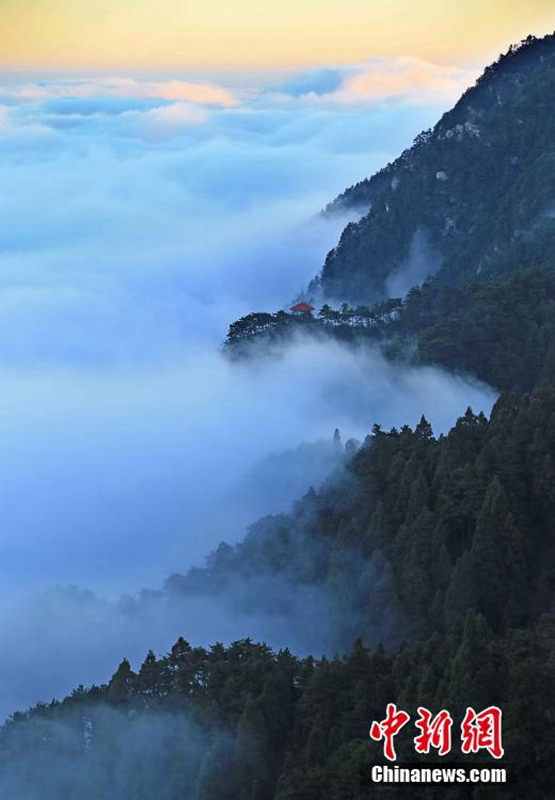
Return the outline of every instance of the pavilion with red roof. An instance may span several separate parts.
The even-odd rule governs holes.
[[[296,314],[304,314],[311,313],[315,308],[309,304],[305,302],[299,302],[290,308],[290,311]]]

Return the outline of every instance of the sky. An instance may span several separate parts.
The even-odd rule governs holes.
[[[1,0],[0,49],[6,70],[0,73],[0,533],[3,573],[0,588],[0,640],[5,654],[0,669],[0,713],[71,690],[76,683],[105,680],[123,656],[168,649],[181,630],[163,628],[158,617],[134,630],[115,618],[112,605],[121,593],[159,587],[166,576],[200,563],[221,540],[237,541],[260,514],[284,510],[323,475],[321,466],[299,454],[299,445],[329,441],[335,428],[360,440],[377,421],[385,426],[415,424],[424,412],[437,432],[446,431],[467,406],[489,413],[496,393],[463,375],[390,365],[375,349],[355,354],[338,345],[295,340],[274,359],[263,352],[249,364],[231,364],[219,350],[231,321],[254,310],[278,310],[295,299],[319,269],[350,217],[324,218],[318,212],[342,190],[386,165],[454,103],[492,56],[531,31],[545,30],[547,5],[495,3],[328,3],[279,3],[84,2]],[[210,625],[195,608],[196,625],[215,638],[270,633],[251,619],[235,624],[212,608]],[[39,639],[49,662],[33,660],[29,647]]]
[[[208,3],[195,0],[4,0],[0,5],[0,63],[11,68],[177,69],[246,67],[276,69],[357,63],[377,55],[410,55],[447,64],[492,60],[499,50],[531,33],[540,35],[555,29],[555,11],[550,0],[339,0],[212,0]]]

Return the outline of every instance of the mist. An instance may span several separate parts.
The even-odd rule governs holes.
[[[441,253],[430,245],[425,229],[419,228],[415,233],[412,239],[409,254],[405,261],[394,270],[388,277],[386,283],[386,290],[389,297],[404,297],[412,287],[419,285],[424,282],[427,278],[435,275],[441,265]]]
[[[205,555],[223,540],[232,543],[242,539],[247,525],[263,514],[281,512],[342,464],[331,440],[336,424],[345,438],[363,439],[375,421],[387,428],[406,423],[415,425],[424,412],[437,433],[447,430],[468,405],[489,412],[496,395],[485,387],[431,368],[408,368],[388,363],[377,349],[357,353],[336,344],[307,340],[292,343],[277,361],[262,354],[251,362],[234,367],[217,354],[163,374],[110,378],[98,399],[99,378],[73,384],[62,376],[39,387],[43,417],[23,413],[24,426],[2,425],[2,437],[11,460],[0,468],[3,487],[11,480],[11,491],[3,500],[4,521],[17,535],[5,551],[9,569],[3,584],[0,635],[5,645],[0,677],[5,694],[0,703],[0,713],[70,691],[76,680],[84,683],[105,679],[123,654],[136,663],[150,647],[159,651],[181,634],[202,645],[252,636],[278,647],[294,647],[296,652],[333,652],[336,646],[328,599],[319,592],[304,592],[287,581],[246,583],[242,576],[227,592],[225,604],[208,597],[142,602],[139,615],[130,618],[118,600],[120,592],[136,593],[141,587],[159,588],[168,575],[203,563]],[[18,411],[30,410],[38,389],[35,379],[25,390],[19,382],[8,394],[19,398]],[[54,583],[94,588],[96,595],[72,589],[49,592]],[[260,597],[275,597],[278,610],[263,611]],[[39,437],[46,418],[51,436],[45,441]],[[34,599],[24,599],[31,589],[45,592]],[[288,594],[291,601],[283,608],[278,599]],[[1,419],[11,419],[4,400]],[[39,647],[41,661],[31,658]]]
[[[58,800],[62,796],[72,800],[79,797],[104,796],[114,800],[127,800],[131,797],[149,797],[169,798],[176,795],[162,786],[169,773],[182,776],[181,797],[190,800],[196,796],[196,787],[192,779],[198,773],[207,749],[213,742],[200,726],[183,714],[159,713],[137,714],[131,720],[127,712],[106,706],[91,710],[85,706],[73,713],[71,723],[34,720],[28,724],[24,734],[15,738],[9,765],[0,774],[0,789],[2,796],[26,800]],[[218,739],[221,744],[232,740],[228,733],[221,732]],[[39,755],[36,751],[36,741],[45,749]]]
[[[138,659],[149,648],[164,650],[188,626],[192,638],[205,643],[253,634],[285,646],[288,622],[263,615],[229,615],[208,604],[182,608],[164,625],[154,603],[146,619],[134,625],[123,615],[119,595],[159,587],[169,574],[200,563],[221,540],[237,542],[257,516],[284,511],[312,485],[320,483],[337,463],[327,447],[336,426],[346,438],[363,438],[375,421],[387,426],[416,423],[423,412],[440,433],[468,406],[488,412],[495,396],[488,388],[438,370],[392,367],[375,348],[355,353],[337,344],[308,340],[291,341],[276,360],[262,351],[250,363],[232,364],[219,351],[230,322],[251,311],[287,307],[318,271],[349,216],[321,217],[318,212],[340,191],[386,164],[441,112],[433,89],[410,97],[410,81],[400,80],[390,92],[364,93],[366,67],[337,72],[327,85],[320,74],[290,76],[280,85],[256,75],[227,86],[180,76],[179,80],[103,78],[6,81],[0,93],[0,498],[4,574],[0,594],[0,632],[3,644],[1,713],[68,691],[78,682],[104,681],[124,655]],[[323,460],[298,449],[302,442],[329,454]],[[33,657],[40,646],[42,669]],[[306,605],[319,610],[320,597]]]

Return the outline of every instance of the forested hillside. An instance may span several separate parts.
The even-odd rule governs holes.
[[[220,550],[202,576],[197,571],[172,589],[224,596],[228,576],[271,575],[288,570],[292,594],[297,585],[324,586],[332,602],[328,625],[346,639],[359,635],[349,656],[327,660],[300,659],[244,640],[229,647],[193,648],[181,639],[163,659],[149,653],[137,675],[124,660],[107,686],[77,691],[66,700],[13,716],[0,735],[0,786],[7,797],[11,786],[25,786],[24,798],[105,797],[108,786],[112,798],[306,798],[311,800],[383,796],[369,781],[369,769],[380,753],[367,736],[370,719],[380,718],[387,701],[411,711],[423,703],[432,709],[449,708],[459,724],[467,704],[482,708],[495,702],[503,708],[506,757],[514,783],[497,790],[488,787],[488,797],[543,798],[552,778],[553,747],[555,619],[550,613],[555,597],[555,546],[551,532],[555,505],[555,389],[525,395],[507,395],[498,402],[490,421],[469,411],[446,437],[435,438],[424,419],[417,428],[386,432],[376,429],[350,463],[351,482],[307,494],[290,517],[270,520],[238,547]],[[400,758],[414,759],[409,739],[401,737]],[[389,648],[376,645],[377,632],[389,628]],[[465,789],[453,797],[482,797],[484,789]],[[444,797],[419,790],[411,787],[411,797]]]
[[[385,296],[396,296],[436,271],[442,282],[459,283],[477,277],[551,263],[555,236],[555,110],[552,100],[555,89],[555,35],[538,40],[532,37],[507,51],[433,128],[420,134],[411,148],[373,177],[347,190],[327,211],[351,205],[359,207],[364,200],[371,209],[359,222],[347,225],[336,248],[329,253],[321,274],[311,289],[321,288],[326,297],[358,303],[375,301]]]
[[[298,317],[281,311],[275,314],[255,313],[232,323],[226,340],[225,351],[233,358],[247,358],[279,352],[279,346],[297,336],[324,337],[359,346],[370,343],[380,346],[389,358],[414,364],[435,364],[451,370],[473,375],[501,391],[529,391],[539,385],[551,383],[555,377],[555,268],[542,269],[532,268],[515,271],[506,276],[477,279],[459,286],[446,286],[433,279],[409,291],[405,299],[394,298],[369,306],[349,306],[346,302],[337,310],[325,304],[317,314]]]

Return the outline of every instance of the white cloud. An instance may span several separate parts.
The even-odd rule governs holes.
[[[372,102],[392,98],[397,98],[413,102],[430,102],[435,104],[439,101],[454,102],[462,93],[478,76],[478,71],[451,66],[440,65],[412,57],[376,58],[345,80],[343,86],[334,94],[337,99],[346,103]]]
[[[365,68],[356,67],[319,82],[320,95],[308,98],[306,79],[277,93],[261,85],[257,91],[234,91],[198,82],[113,79],[71,80],[4,88],[0,130],[0,497],[5,599],[69,580],[111,592],[159,581],[167,572],[185,569],[221,538],[239,538],[250,512],[247,506],[223,524],[212,513],[260,457],[329,434],[337,424],[346,434],[363,435],[376,420],[392,425],[415,421],[424,410],[441,430],[471,402],[480,408],[491,404],[491,393],[431,370],[394,370],[374,352],[356,356],[338,347],[303,342],[285,352],[281,361],[233,367],[217,353],[230,321],[253,310],[280,308],[296,295],[320,267],[346,221],[315,218],[316,213],[341,190],[385,165],[445,109],[424,103],[373,101],[377,89],[360,84]],[[276,482],[274,504],[289,502]],[[122,656],[116,641],[111,643],[115,662]],[[342,92],[366,99],[348,103]]]
[[[179,80],[154,81],[137,79],[130,77],[97,78],[86,79],[68,79],[56,82],[43,82],[39,84],[29,84],[8,92],[7,95],[20,100],[35,101],[42,101],[61,98],[72,99],[102,97],[111,97],[179,101],[187,101],[194,104],[220,106],[228,108],[238,105],[238,100],[231,91],[223,87],[211,84]]]
[[[247,416],[264,424],[249,405],[255,398],[234,397],[236,377],[223,370],[214,356],[232,320],[253,310],[280,308],[296,295],[321,266],[328,249],[335,244],[345,220],[322,220],[314,216],[337,192],[375,170],[406,145],[435,112],[410,106],[322,107],[284,102],[260,88],[257,94],[245,93],[239,107],[209,108],[181,100],[144,106],[141,98],[110,113],[97,112],[90,114],[58,112],[51,102],[52,85],[48,83],[47,98],[12,102],[7,111],[10,132],[0,136],[0,360],[5,417],[14,431],[38,415],[46,432],[60,426],[56,408],[66,409],[69,429],[85,457],[93,442],[69,421],[95,417],[89,402],[110,404],[110,384],[118,385],[122,403],[137,404],[136,392],[149,394],[149,382],[161,388],[144,417],[153,420],[152,439],[158,435],[155,422],[175,400],[169,376],[205,397],[198,409],[179,399],[200,431],[205,416],[218,431],[220,397],[227,395],[250,409]],[[295,390],[274,409],[277,387],[255,399],[268,419],[290,408],[277,427],[289,445],[335,426],[339,405],[329,415],[318,401],[326,371],[316,373],[301,397],[312,398],[314,427],[307,425],[308,407],[299,407]],[[15,512],[7,537],[22,542],[44,512],[40,501],[22,516]],[[36,492],[28,470],[13,471],[12,494],[22,501]],[[96,80],[94,92],[115,86],[131,94],[142,81]],[[48,451],[35,462],[54,457],[57,439],[36,429],[34,435]],[[113,499],[106,512],[126,536],[130,529],[117,518],[128,513]],[[248,436],[260,443],[250,462],[277,444],[249,430]],[[17,439],[13,439],[0,468],[6,469],[21,456]],[[81,103],[82,81],[67,81],[59,85]],[[306,365],[289,360],[293,386]],[[59,475],[48,496],[63,495],[65,478]],[[226,422],[242,441],[247,431],[230,418]],[[376,402],[364,419],[369,428],[380,408]],[[94,440],[101,441],[101,425],[111,425],[109,416],[100,418]],[[79,517],[78,490],[69,506]],[[209,375],[219,375],[217,388],[210,390]],[[136,380],[117,382],[120,374],[137,375]],[[317,358],[332,363],[330,354],[318,351]],[[71,394],[72,386],[88,387],[80,393]],[[187,418],[179,419],[180,429],[187,430]],[[270,371],[262,379],[272,387]],[[33,440],[21,438],[33,452]],[[53,393],[61,399],[44,402]],[[47,528],[56,528],[55,515]]]
[[[301,102],[309,102],[316,105],[335,103],[350,105],[360,105],[395,100],[405,103],[432,104],[454,102],[478,76],[479,70],[438,64],[411,56],[375,57],[363,64],[327,69],[301,75],[283,86],[280,91]]]

